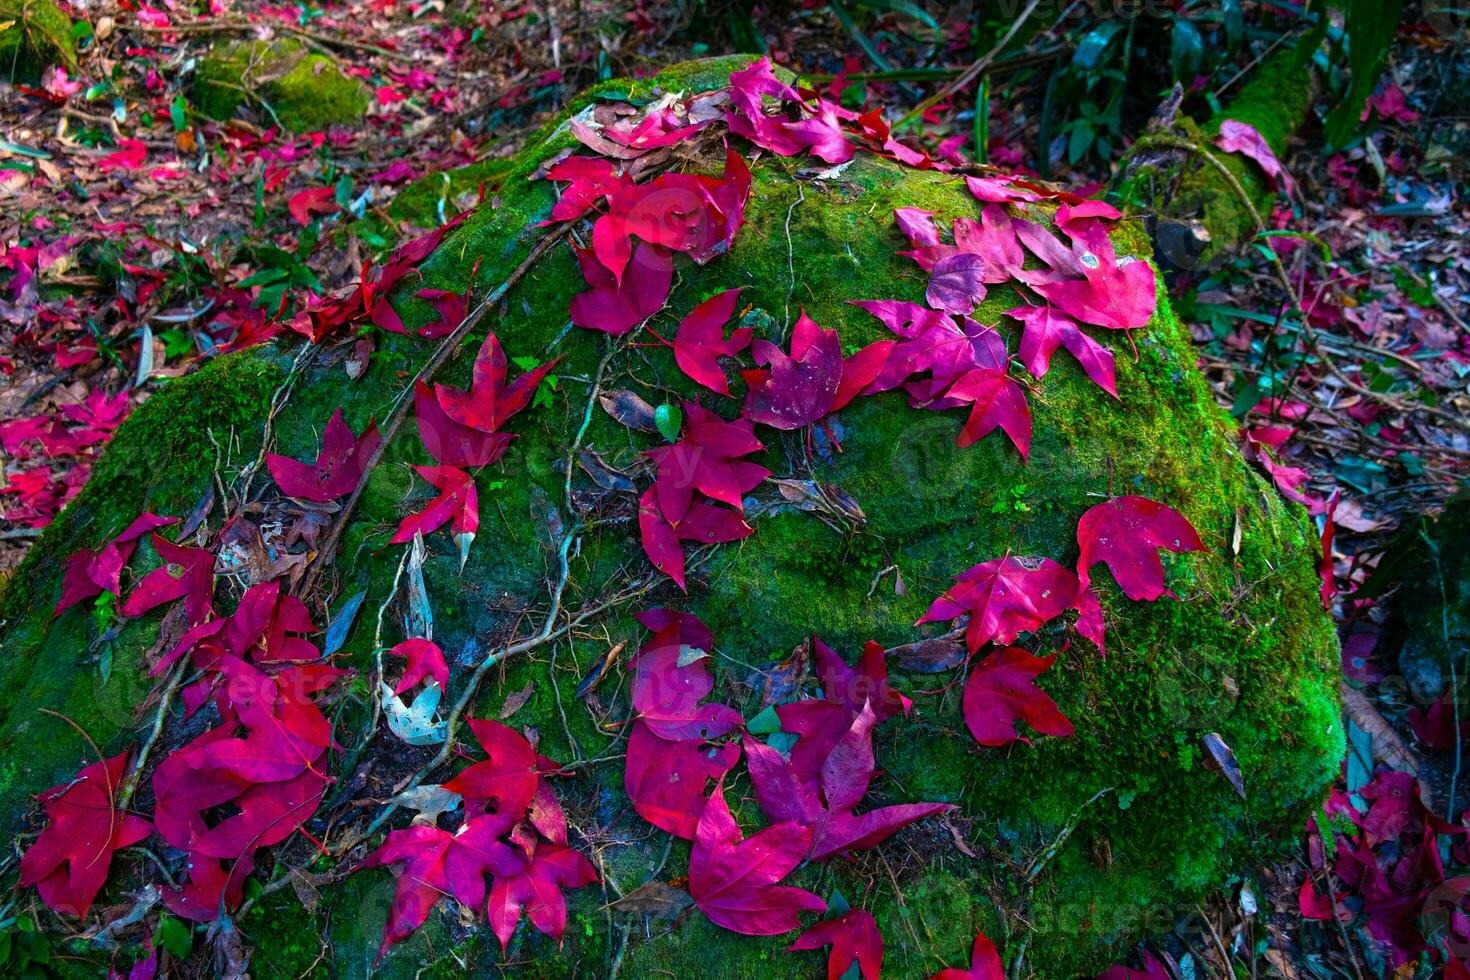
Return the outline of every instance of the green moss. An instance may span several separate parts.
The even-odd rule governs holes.
[[[292,132],[310,132],[359,121],[368,108],[371,95],[360,80],[346,76],[330,57],[310,51],[303,43],[291,39],[274,41],[235,42],[209,54],[198,66],[193,91],[194,102],[208,118],[231,119],[243,103],[262,104],[267,115]]]
[[[14,830],[27,793],[46,788],[70,775],[89,750],[71,724],[37,709],[63,712],[100,746],[113,748],[149,689],[141,657],[156,635],[157,622],[143,623],[105,648],[97,643],[85,603],[72,608],[53,621],[51,613],[59,594],[63,562],[77,548],[94,547],[124,528],[143,510],[179,516],[193,510],[215,471],[254,457],[260,442],[256,420],[262,418],[281,370],[264,355],[249,352],[222,357],[197,373],[166,383],[123,425],[85,487],[41,537],[0,592],[0,691],[0,755],[17,761],[18,778],[0,787],[0,828]],[[104,678],[102,664],[110,658],[110,676]],[[139,554],[152,556],[151,546],[144,544]]]
[[[1261,168],[1243,155],[1215,150],[1214,141],[1226,119],[1244,122],[1255,128],[1279,158],[1285,155],[1288,140],[1304,124],[1311,102],[1312,80],[1309,66],[1298,65],[1295,51],[1286,50],[1266,59],[1230,103],[1201,126],[1186,118],[1177,122],[1176,133],[1203,147],[1213,149],[1215,156],[1235,178],[1256,210],[1264,217],[1269,214],[1274,192]],[[1240,196],[1214,167],[1199,159],[1189,159],[1176,189],[1171,175],[1151,168],[1135,174],[1117,194],[1125,204],[1147,210],[1158,208],[1168,217],[1197,221],[1209,231],[1210,241],[1195,261],[1206,265],[1235,250],[1256,235],[1256,226]],[[1173,192],[1164,200],[1165,187]]]
[[[76,67],[76,49],[71,19],[49,0],[0,0],[0,76],[15,82],[35,84],[48,65],[59,65],[73,71]]]
[[[482,161],[449,170],[432,173],[413,181],[398,192],[388,208],[388,213],[396,220],[420,228],[431,228],[439,225],[441,212],[446,221],[463,210],[457,202],[464,196],[476,194],[483,185],[487,197],[495,192],[506,173],[515,166],[514,157]]]
[[[1209,551],[1166,562],[1177,600],[1132,604],[1103,580],[1109,656],[1075,641],[1040,682],[1077,726],[1076,734],[998,750],[978,747],[965,730],[952,677],[893,672],[917,706],[880,730],[871,806],[925,799],[956,803],[955,826],[979,857],[966,857],[937,820],[907,828],[882,850],[800,870],[793,882],[826,895],[834,888],[878,915],[896,974],[918,976],[964,961],[977,925],[1043,977],[1094,971],[1180,908],[1291,840],[1336,770],[1343,742],[1336,715],[1337,640],[1315,597],[1315,536],[1301,508],[1283,503],[1240,459],[1232,429],[1194,365],[1188,336],[1162,300],[1133,352],[1123,337],[1097,335],[1116,352],[1120,402],[1101,394],[1070,358],[1059,355],[1032,397],[1035,431],[1029,465],[997,434],[963,451],[953,444],[964,413],[914,411],[899,392],[858,400],[833,422],[843,451],[810,462],[803,435],[764,433],[771,470],[836,485],[859,502],[867,521],[830,526],[809,513],[781,509],[754,520],[755,535],[715,552],[693,572],[689,598],[665,583],[581,625],[566,640],[504,663],[484,689],[475,713],[492,718],[528,683],[532,696],[508,721],[535,734],[544,755],[582,767],[556,786],[573,824],[619,890],[683,875],[688,853],[633,816],[621,789],[626,657],[585,699],[571,695],[596,658],[621,641],[639,642],[632,609],[667,603],[696,612],[714,629],[718,696],[750,717],[760,705],[744,678],[815,632],[850,656],[869,638],[892,646],[922,635],[911,624],[966,566],[1009,552],[1075,560],[1075,522],[1090,504],[1111,494],[1142,493],[1179,508],[1201,532]],[[556,566],[555,529],[586,522],[573,550],[569,609],[597,600],[648,569],[634,536],[632,498],[596,492],[578,470],[573,510],[563,498],[564,454],[573,432],[611,464],[633,469],[652,442],[585,404],[608,338],[567,328],[567,302],[582,283],[569,247],[556,246],[494,308],[494,329],[511,356],[562,357],[552,400],[509,423],[518,438],[502,463],[479,472],[482,530],[464,570],[445,534],[431,535],[425,573],[439,641],[462,684],[467,664],[540,622]],[[954,216],[978,212],[962,183],[862,155],[833,180],[797,181],[797,162],[766,156],[757,162],[746,227],[729,255],[703,267],[681,264],[671,300],[649,325],[664,336],[701,297],[740,285],[765,333],[791,322],[800,308],[856,345],[887,333],[851,299],[921,299],[925,287],[891,223],[892,208],[907,204]],[[504,958],[485,930],[465,931],[446,902],[421,933],[387,958],[384,976],[412,976],[420,968],[539,976],[606,975],[628,928],[624,975],[808,976],[814,958],[780,952],[791,938],[751,939],[719,931],[696,912],[679,924],[626,920],[602,907],[614,894],[595,887],[576,893],[563,948],[523,926]],[[544,139],[517,158],[495,198],[456,229],[396,299],[408,324],[428,315],[409,295],[424,285],[462,289],[477,262],[481,289],[501,283],[535,243],[555,189],[524,177],[571,140],[557,120]],[[390,870],[370,870],[327,892],[315,917],[296,914],[291,897],[278,897],[247,925],[263,937],[255,964],[263,976],[296,975],[327,939],[345,972],[361,972],[373,955],[394,882]],[[336,406],[355,428],[386,416],[434,345],[385,336],[365,378],[352,382],[336,367],[315,368],[277,417],[278,451],[305,456]],[[397,520],[427,499],[406,465],[425,461],[411,424],[391,444],[346,532],[334,571],[336,599],[366,587],[370,610],[388,598],[399,550],[383,547]],[[729,415],[736,403],[700,395],[661,346],[638,346],[612,359],[604,388],[631,388],[654,402],[696,396]],[[1210,731],[1232,746],[1246,778],[1246,801],[1201,764],[1201,736]],[[726,792],[748,830],[758,826],[745,777],[736,772]],[[350,663],[370,667],[371,626],[361,624],[346,648]],[[1147,256],[1142,230],[1126,222],[1115,238],[1122,253]],[[63,617],[46,643],[81,644],[85,624]],[[476,337],[438,379],[464,386]],[[977,316],[990,323],[1015,299],[998,288]],[[1059,650],[1069,631],[1057,623],[1036,643]],[[433,750],[398,750],[392,764],[414,766]],[[151,616],[119,642],[142,649]],[[878,573],[892,564],[903,572],[905,594]],[[384,640],[401,638],[391,609]],[[72,526],[67,541],[92,543]]]

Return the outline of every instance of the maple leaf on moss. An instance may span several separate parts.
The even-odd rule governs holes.
[[[1006,980],[1003,965],[997,950],[992,941],[982,933],[977,932],[971,953],[971,961],[969,969],[947,968],[932,976],[929,980]]]
[[[676,362],[687,376],[713,391],[726,396],[730,395],[728,380],[718,361],[723,357],[734,357],[750,345],[754,328],[746,327],[735,329],[728,339],[724,336],[724,325],[734,313],[741,288],[725,290],[700,303],[680,321],[673,345]]]
[[[769,469],[738,458],[765,449],[754,433],[754,424],[746,418],[730,422],[693,402],[685,402],[684,407],[685,423],[681,438],[673,444],[648,450],[646,454],[657,463],[657,475],[654,485],[660,514],[672,525],[676,525],[688,515],[697,491],[714,500],[741,509],[744,495],[770,476]]]
[[[1074,727],[1050,697],[1036,685],[1035,678],[1053,664],[1057,657],[1037,657],[1017,647],[1005,647],[990,654],[974,666],[966,683],[962,702],[965,721],[972,734],[981,745],[998,746],[1017,741],[1030,741],[1017,732],[1017,723],[1024,721],[1041,734],[1056,736],[1071,736]]]
[[[417,825],[391,832],[383,844],[357,866],[361,869],[394,864],[402,864],[378,956],[379,961],[390,947],[413,935],[442,897],[447,896],[476,911],[486,899],[485,875],[504,876],[518,874],[525,866],[525,857],[518,850],[498,839],[500,831],[495,821],[483,818],[468,820],[455,834],[435,826]]]
[[[822,912],[827,904],[819,897],[803,889],[776,884],[798,867],[811,845],[812,831],[791,821],[775,824],[746,839],[736,824],[725,801],[722,780],[717,784],[698,821],[689,864],[689,891],[699,909],[718,926],[737,933],[756,936],[775,935],[798,928],[800,911]]]
[[[150,571],[134,588],[120,608],[122,615],[130,617],[140,615],[168,602],[183,599],[187,622],[192,625],[202,622],[212,610],[214,581],[214,555],[206,549],[180,546],[154,533],[151,541],[164,564]]]
[[[862,980],[879,980],[884,950],[884,945],[875,917],[865,909],[853,909],[838,918],[820,921],[807,928],[796,941],[787,947],[787,951],[815,950],[828,946],[832,947],[828,960],[827,980],[839,980],[857,963]]]
[[[312,464],[273,453],[266,454],[267,466],[278,486],[287,496],[317,502],[329,502],[354,490],[362,478],[364,464],[375,454],[382,438],[372,420],[360,437],[354,435],[337,408],[325,427],[321,449]]]
[[[149,820],[119,810],[116,805],[119,790],[132,756],[128,752],[86,766],[74,778],[39,795],[46,815],[46,825],[29,848],[21,855],[21,886],[36,886],[44,902],[56,913],[84,918],[107,877],[114,851],[146,839],[153,829]]]
[[[120,595],[120,579],[122,570],[130,559],[139,541],[144,535],[161,527],[177,522],[178,518],[166,518],[144,512],[121,532],[97,549],[82,549],[69,556],[66,562],[61,596],[55,608],[54,615],[79,602],[105,592]]]
[[[741,371],[749,387],[742,410],[743,417],[783,430],[793,430],[817,421],[845,406],[871,386],[885,365],[895,344],[890,341],[877,341],[845,359],[837,330],[822,328],[802,311],[793,329],[788,353],[769,341],[757,340],[751,346],[755,361],[767,368]]]
[[[580,888],[600,880],[594,866],[583,854],[570,848],[552,844],[539,845],[522,870],[512,873],[498,873],[492,883],[487,901],[487,912],[491,927],[506,950],[523,911],[535,928],[559,942],[565,934],[567,911],[563,890]]]
[[[473,363],[470,389],[466,391],[439,384],[434,385],[439,406],[452,422],[487,433],[498,432],[508,420],[529,406],[540,382],[556,366],[557,358],[522,374],[507,385],[508,364],[506,356],[495,333],[491,330],[479,349]]]
[[[988,643],[1011,644],[1020,633],[1034,631],[1072,606],[1078,587],[1077,577],[1072,571],[1049,559],[1007,556],[975,565],[959,576],[955,584],[933,603],[916,625],[930,622],[951,621],[967,615],[966,640],[972,654]]]

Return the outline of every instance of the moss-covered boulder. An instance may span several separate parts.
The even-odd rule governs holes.
[[[76,67],[76,48],[72,20],[52,0],[0,0],[0,76],[12,81],[35,84],[47,66],[57,65],[73,71]]]
[[[626,344],[568,325],[568,304],[583,282],[570,246],[556,243],[498,301],[488,319],[511,357],[559,358],[552,397],[510,423],[518,438],[502,462],[477,474],[483,523],[465,566],[447,534],[432,535],[423,574],[437,641],[450,655],[452,700],[480,657],[540,624],[564,554],[570,571],[562,610],[588,616],[558,640],[502,662],[481,692],[476,712],[537,733],[543,754],[576,766],[557,786],[578,847],[595,856],[604,884],[571,893],[571,921],[562,945],[522,925],[504,957],[494,936],[445,907],[383,963],[383,976],[607,976],[787,977],[819,975],[822,954],[784,954],[792,936],[755,939],[721,931],[696,911],[675,921],[623,914],[608,904],[653,878],[671,882],[685,873],[690,848],[643,823],[623,796],[624,656],[586,699],[573,693],[609,648],[642,638],[632,612],[666,604],[696,612],[714,631],[718,697],[751,717],[760,709],[754,675],[815,633],[850,658],[871,638],[893,648],[926,635],[912,625],[961,570],[1007,552],[1075,560],[1077,518],[1101,498],[1131,492],[1169,503],[1200,530],[1206,553],[1166,557],[1175,600],[1133,604],[1102,576],[1110,652],[1074,640],[1040,682],[1075,724],[1075,735],[984,749],[964,729],[954,677],[892,669],[891,681],[917,704],[879,729],[872,804],[943,800],[959,810],[905,829],[878,850],[799,869],[792,883],[872,909],[888,945],[885,973],[908,978],[965,962],[977,927],[1032,975],[1061,978],[1119,959],[1137,936],[1167,927],[1171,914],[1292,840],[1339,767],[1336,636],[1316,597],[1316,539],[1308,520],[1246,465],[1165,297],[1135,346],[1114,335],[1120,401],[1107,396],[1060,356],[1031,397],[1036,429],[1027,464],[998,435],[957,449],[963,412],[918,412],[898,392],[857,400],[832,425],[840,453],[818,436],[767,434],[763,464],[780,476],[838,487],[865,515],[805,510],[772,489],[757,489],[753,536],[697,561],[687,598],[651,571],[636,541],[636,504],[604,467],[632,471],[658,438],[620,425],[588,395],[627,388],[654,403],[701,396],[659,344]],[[121,747],[148,718],[139,666],[160,634],[157,614],[101,635],[107,619],[78,606],[52,621],[62,557],[120,530],[142,507],[183,515],[214,494],[206,526],[215,528],[268,431],[278,452],[309,458],[326,418],[340,405],[353,429],[387,418],[436,343],[384,334],[364,376],[351,381],[330,347],[291,378],[297,348],[268,347],[227,356],[164,388],[122,427],[91,482],[42,538],[0,600],[0,752],[8,760],[0,798],[6,829],[24,825],[26,794],[67,778],[90,751],[67,722],[37,709],[62,711],[105,750]],[[748,323],[764,334],[784,330],[802,310],[855,346],[882,338],[885,328],[848,303],[873,297],[922,301],[925,287],[892,223],[893,208],[913,205],[951,216],[979,214],[962,180],[866,155],[816,180],[807,161],[766,155],[756,160],[745,226],[729,254],[702,266],[680,266],[668,305],[648,326],[663,337],[703,297],[740,285]],[[362,975],[375,956],[395,881],[390,870],[361,871],[327,888],[282,877],[289,866],[327,873],[362,856],[361,831],[375,807],[332,798],[307,827],[332,853],[294,837],[259,874],[281,882],[240,919],[259,976],[296,976],[316,970],[326,949],[342,975]],[[398,521],[428,499],[407,464],[428,462],[409,423],[372,473],[311,608],[321,623],[363,589],[363,612],[342,646],[342,659],[372,677],[375,643],[402,639],[401,547],[387,545]],[[409,325],[427,320],[419,286],[464,289],[476,264],[479,295],[505,281],[542,238],[557,188],[530,175],[572,141],[562,118],[520,156],[495,197],[446,237],[399,306]],[[339,769],[347,795],[376,800],[435,750],[405,747],[383,730],[362,745],[372,684],[358,681],[332,707],[341,744],[355,750]],[[619,98],[722,84],[735,64],[716,60],[617,87]],[[1207,733],[1231,747],[1245,780],[1243,800],[1209,763]],[[740,769],[726,788],[748,832],[759,820]],[[1119,253],[1146,256],[1147,237],[1125,222],[1115,237]],[[437,378],[466,386],[476,337]],[[976,317],[994,323],[1015,298],[998,286]],[[123,855],[114,877],[155,875],[152,864]],[[1060,650],[1071,630],[1059,620],[1034,644]],[[228,608],[240,583],[222,579],[219,600]],[[730,415],[737,403],[704,394],[705,403]]]
[[[313,51],[296,39],[272,41],[234,42],[213,51],[199,63],[193,87],[193,101],[206,116],[222,120],[232,118],[242,105],[251,105],[292,132],[309,132],[360,121],[370,104],[370,92],[359,79],[345,75],[332,57]]]

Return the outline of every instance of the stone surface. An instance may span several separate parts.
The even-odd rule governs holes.
[[[1106,659],[1076,637],[1041,683],[1076,724],[1076,735],[985,750],[964,731],[956,690],[936,695],[953,677],[895,672],[894,684],[918,698],[915,713],[880,728],[872,804],[937,800],[959,805],[954,824],[976,856],[962,854],[943,821],[909,827],[877,852],[802,869],[793,881],[825,895],[835,887],[879,916],[893,976],[918,976],[965,961],[977,926],[1043,977],[1092,971],[1119,958],[1139,934],[1166,929],[1174,912],[1291,841],[1338,769],[1337,638],[1316,597],[1316,536],[1301,507],[1283,502],[1240,458],[1233,427],[1195,368],[1190,340],[1161,293],[1158,313],[1134,338],[1099,337],[1117,352],[1119,403],[1100,392],[1063,353],[1031,396],[1036,431],[1028,465],[996,434],[965,450],[954,447],[964,412],[916,412],[898,392],[860,400],[839,415],[842,451],[801,473],[802,436],[765,433],[771,470],[835,484],[858,501],[868,522],[841,532],[798,510],[759,517],[754,537],[716,551],[694,576],[687,601],[670,586],[597,618],[568,643],[508,662],[482,693],[478,712],[491,716],[529,683],[532,696],[508,721],[539,732],[541,752],[562,761],[603,759],[558,784],[581,847],[594,850],[610,885],[575,893],[564,947],[523,928],[509,949],[518,976],[604,975],[621,946],[623,976],[812,977],[822,955],[782,953],[794,936],[755,940],[722,932],[697,913],[680,923],[628,921],[603,905],[658,873],[665,882],[686,872],[688,848],[643,824],[622,796],[621,740],[572,693],[593,659],[618,640],[639,641],[631,609],[669,603],[699,613],[715,633],[717,696],[751,716],[758,702],[741,680],[815,633],[851,659],[869,638],[893,646],[922,636],[911,624],[961,570],[1007,552],[1074,560],[1076,519],[1101,497],[1134,492],[1169,503],[1193,521],[1209,551],[1165,561],[1177,601],[1130,603],[1103,577],[1110,648]],[[68,725],[35,709],[63,710],[107,750],[127,743],[145,687],[139,665],[160,628],[156,614],[129,625],[113,643],[111,680],[99,679],[94,629],[84,607],[50,621],[64,556],[123,527],[142,506],[173,515],[190,511],[218,473],[228,483],[260,449],[261,420],[296,351],[270,347],[225,357],[162,389],[122,427],[89,485],[40,541],[0,598],[0,755],[0,814],[9,830],[23,821],[26,796],[73,773],[89,752]],[[584,445],[625,466],[654,442],[587,408],[588,385],[606,349],[604,337],[568,327],[567,304],[582,282],[570,249],[558,244],[510,291],[489,319],[511,357],[562,358],[552,399],[510,423],[518,438],[502,463],[479,474],[483,524],[464,571],[448,534],[433,535],[425,573],[438,642],[451,655],[451,697],[469,672],[459,664],[539,620],[556,564],[548,527],[572,520],[563,496],[566,446],[585,423]],[[847,303],[875,297],[922,301],[924,286],[890,217],[904,204],[959,216],[979,213],[961,181],[862,155],[832,179],[798,177],[806,162],[762,156],[744,228],[729,256],[680,270],[668,307],[650,325],[663,335],[703,297],[737,285],[765,330],[791,322],[800,308],[854,345],[881,338],[885,328]],[[313,967],[325,936],[343,974],[360,975],[375,955],[394,881],[390,871],[373,869],[328,890],[312,915],[288,888],[269,895],[243,922],[260,976],[294,976]],[[454,231],[423,267],[425,285],[462,289],[477,261],[480,291],[502,282],[542,234],[556,188],[527,176],[572,140],[554,124],[521,155],[495,197]],[[386,544],[398,520],[428,498],[405,464],[427,462],[411,422],[389,447],[345,533],[328,608],[366,587],[368,608],[344,648],[351,664],[371,670],[374,614],[390,591],[401,549]],[[365,377],[349,381],[337,356],[322,356],[275,418],[276,452],[307,457],[337,405],[355,429],[386,415],[434,344],[385,335]],[[466,930],[445,910],[385,962],[383,976],[497,974],[505,962],[489,929]],[[592,601],[648,568],[636,542],[633,498],[603,500],[610,523],[582,537],[572,562],[571,606]],[[648,345],[612,361],[607,387],[637,389],[652,402],[697,394],[666,349]],[[681,66],[646,82],[602,85],[620,96],[720,85],[734,65],[728,60]],[[1212,731],[1231,746],[1245,776],[1246,800],[1206,764],[1201,738]],[[343,744],[353,744],[367,710],[367,684],[356,683],[338,716]],[[1119,254],[1147,255],[1143,231],[1125,221],[1116,236]],[[759,823],[743,776],[729,795],[748,831]],[[376,745],[404,768],[428,758],[380,736]],[[476,337],[439,379],[465,386]],[[976,317],[994,323],[1013,298],[996,288]],[[901,596],[879,572],[896,563],[907,587]],[[400,304],[410,325],[427,318],[420,300]],[[626,688],[613,677],[598,691],[614,706]],[[403,638],[390,610],[384,641]],[[737,402],[706,400],[729,415]],[[145,546],[133,569],[155,560]]]
[[[203,114],[216,119],[230,119],[242,104],[257,105],[264,116],[297,133],[323,130],[332,125],[345,125],[361,119],[370,102],[370,93],[360,80],[345,76],[332,58],[309,50],[301,41],[290,40],[237,42],[222,46],[200,62],[193,90],[193,98]]]

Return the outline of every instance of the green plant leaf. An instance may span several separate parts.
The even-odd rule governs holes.
[[[677,442],[682,426],[682,411],[678,406],[666,403],[658,406],[655,410],[654,419],[657,429],[667,442],[672,443]]]

